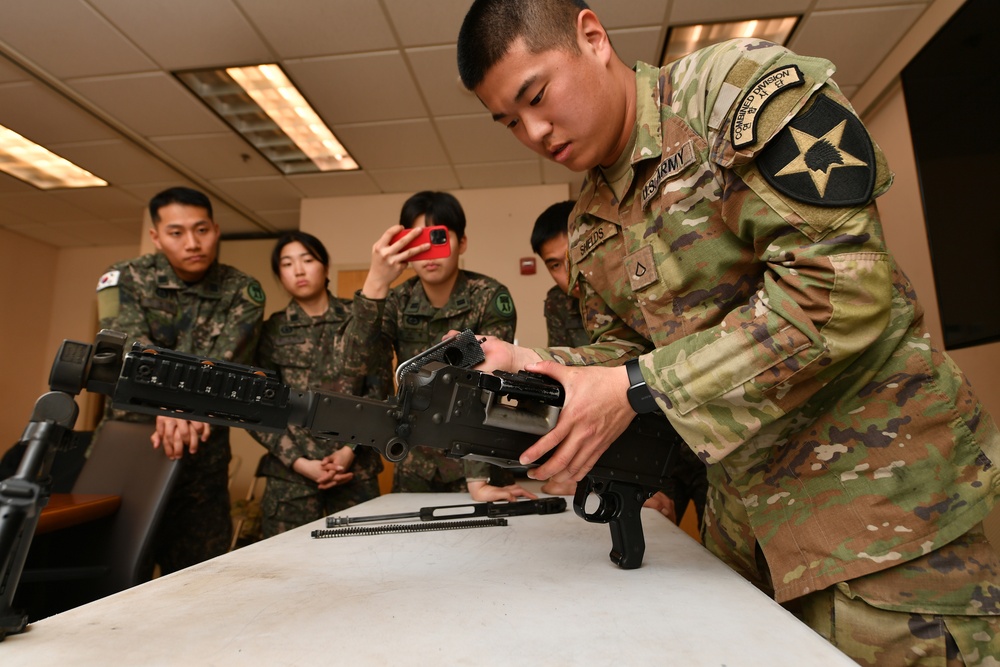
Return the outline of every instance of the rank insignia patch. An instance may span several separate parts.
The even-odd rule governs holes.
[[[806,113],[792,120],[758,155],[757,164],[766,181],[779,192],[801,202],[824,207],[854,206],[869,201],[873,191],[876,172],[874,151],[871,141],[860,120],[844,107],[824,96],[819,98]]]

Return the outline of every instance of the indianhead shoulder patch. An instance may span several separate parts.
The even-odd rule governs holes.
[[[757,156],[757,165],[764,178],[776,191],[795,200],[822,207],[838,207],[855,206],[867,202],[872,196],[876,173],[875,154],[869,135],[859,119],[847,109],[828,97],[820,96],[808,111],[792,120]]]

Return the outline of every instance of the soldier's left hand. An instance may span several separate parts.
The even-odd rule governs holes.
[[[628,403],[626,393],[629,386],[626,367],[578,366],[565,366],[549,360],[527,365],[526,370],[547,375],[558,381],[565,389],[565,401],[556,426],[520,455],[520,464],[529,464],[551,450],[555,450],[547,461],[537,468],[527,470],[529,478],[546,480],[564,471],[569,479],[580,482],[616,437],[622,434],[636,415]]]
[[[210,424],[202,422],[196,422],[170,417],[156,416],[156,431],[150,436],[154,448],[162,447],[167,457],[173,460],[181,459],[186,446],[192,455],[197,452],[199,443],[206,441],[210,433]]]

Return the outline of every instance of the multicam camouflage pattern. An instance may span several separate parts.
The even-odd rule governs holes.
[[[618,363],[641,353],[643,374],[660,407],[709,468],[715,492],[706,511],[706,543],[739,570],[753,569],[758,543],[778,600],[784,601],[918,559],[957,539],[979,523],[994,504],[1000,479],[1000,433],[956,365],[927,338],[914,290],[887,251],[874,201],[847,208],[809,206],[772,190],[753,159],[793,119],[823,95],[849,110],[850,106],[830,79],[835,68],[823,59],[800,57],[767,42],[736,40],[704,49],[661,70],[637,64],[637,138],[631,160],[635,174],[621,202],[617,200],[598,169],[590,173],[570,222],[571,284],[581,284],[585,318],[597,341],[594,346],[547,353],[565,363]],[[802,85],[781,90],[755,117],[755,141],[734,148],[733,112],[768,74],[794,64],[802,73]],[[892,180],[880,151],[874,147],[872,199],[887,189]]]
[[[562,291],[556,284],[547,292],[544,302],[544,313],[547,331],[549,347],[577,347],[587,345],[590,340],[589,335],[584,326],[579,308],[579,299]]]
[[[120,331],[129,335],[129,345],[136,340],[182,352],[250,364],[261,329],[265,294],[256,280],[232,267],[215,263],[200,282],[189,285],[178,278],[164,256],[157,253],[114,264],[106,275],[118,271],[116,284],[99,283],[97,296],[100,327]],[[228,488],[228,465],[231,457],[228,428],[213,426],[209,437],[193,456],[185,451],[181,472],[157,536],[156,560],[165,574],[226,552],[230,544],[232,527]],[[105,418],[152,421],[151,416],[107,410]]]
[[[309,316],[293,299],[284,310],[273,313],[265,323],[257,352],[256,365],[277,371],[282,382],[299,390],[318,389],[385,399],[392,387],[389,363],[375,364],[369,374],[369,354],[353,346],[349,330],[354,321],[351,301],[336,298],[328,292],[329,308],[322,316]],[[376,449],[359,446],[355,451],[352,481],[324,490],[318,489],[315,483],[293,471],[292,466],[298,458],[318,460],[347,445],[327,440],[318,440],[302,429],[292,426],[283,434],[251,433],[269,452],[260,463],[258,474],[268,477],[262,499],[262,531],[265,538],[379,496],[378,475],[384,467]]]
[[[476,334],[492,335],[512,343],[516,324],[516,311],[509,290],[495,279],[473,272],[460,270],[448,302],[441,308],[434,307],[428,299],[418,278],[414,277],[392,289],[384,301],[372,302],[357,293],[355,300],[381,312],[381,317],[367,317],[374,326],[356,343],[373,348],[391,346],[398,363],[407,360],[437,343],[451,330],[472,329]],[[483,463],[450,459],[438,450],[416,446],[404,460],[396,464],[393,490],[408,492],[431,491],[465,491],[465,479],[485,479],[500,472]]]

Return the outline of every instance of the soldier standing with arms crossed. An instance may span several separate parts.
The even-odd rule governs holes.
[[[762,40],[735,40],[708,47],[659,70],[639,62],[633,71],[618,58],[598,17],[579,0],[476,0],[466,16],[458,41],[459,75],[498,121],[534,152],[588,175],[570,223],[571,286],[579,284],[593,345],[570,349],[523,349],[495,339],[487,340],[487,367],[548,373],[565,387],[567,398],[557,426],[522,455],[523,465],[554,449],[532,476],[580,480],[637,412],[661,410],[707,466],[710,486],[703,534],[708,548],[860,664],[996,664],[1000,656],[1000,559],[983,534],[982,521],[994,506],[1000,481],[1000,433],[954,362],[929,342],[912,288],[885,247],[874,201],[892,182],[884,157],[831,78],[835,68],[826,60],[802,57]]]
[[[154,195],[148,206],[153,226],[149,233],[158,252],[115,264],[101,277],[97,289],[99,326],[127,333],[130,339],[190,354],[250,364],[261,329],[265,295],[259,283],[252,277],[217,261],[220,229],[213,219],[211,201],[202,192],[179,186]],[[230,545],[232,530],[228,484],[228,467],[231,456],[228,428],[158,415],[152,441],[171,459],[182,459],[182,467],[154,541],[154,558],[163,575],[225,553]],[[104,418],[151,422],[152,417],[108,409]]]

